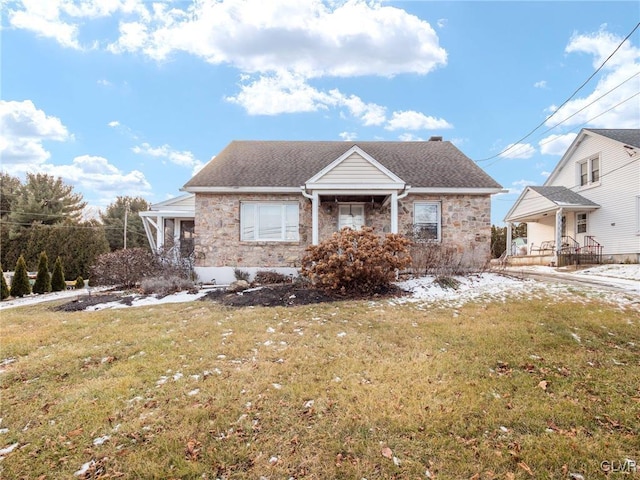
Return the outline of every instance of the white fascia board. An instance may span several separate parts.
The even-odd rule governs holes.
[[[400,178],[377,161],[358,146],[355,145],[320,171],[306,182],[307,188],[311,189],[311,185],[316,183],[329,172],[354,153],[357,153],[376,168],[388,177],[394,183],[402,184],[404,186],[405,182]]]
[[[283,193],[300,193],[300,187],[266,187],[262,186],[258,187],[252,187],[244,186],[242,187],[190,187],[184,190],[194,193]]]
[[[343,189],[321,190],[314,190],[314,194],[316,191],[320,196],[343,195],[365,196],[372,195],[390,195],[393,193],[398,193],[397,189],[387,189],[355,190],[351,188],[347,189]]]
[[[138,212],[139,216],[144,217],[156,217],[158,216],[176,218],[195,218],[195,210],[193,209],[191,210],[150,210]]]
[[[172,206],[173,204],[182,202],[191,198],[195,198],[195,195],[191,193],[187,193],[182,195],[165,200],[151,205],[151,208],[155,208],[168,206]],[[180,206],[175,208],[181,208]],[[193,202],[195,205],[195,200]]]
[[[354,184],[350,183],[341,184],[337,183],[331,184],[326,184],[308,183],[305,185],[307,190],[312,191],[318,191],[320,194],[326,190],[339,190],[343,192],[366,190],[395,190],[395,191],[404,189],[405,185],[404,183],[384,183]]]
[[[467,188],[445,187],[412,187],[410,193],[410,194],[448,194],[453,195],[457,194],[470,195],[489,195],[501,193],[508,193],[508,190],[501,188]]]

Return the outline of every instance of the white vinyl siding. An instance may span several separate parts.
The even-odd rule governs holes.
[[[565,168],[559,170],[551,181],[544,184],[550,186],[567,186],[601,207],[589,213],[588,224],[588,234],[603,245],[603,255],[640,253],[640,240],[638,236],[638,228],[635,221],[637,198],[640,194],[640,161],[637,156],[631,157],[622,143],[597,135],[587,135],[567,161]],[[599,186],[576,188],[577,172],[574,167],[576,159],[599,158],[598,172]]]
[[[242,202],[240,219],[241,235],[241,241],[298,241],[299,237],[299,208],[297,203],[246,202]]]
[[[354,153],[347,158],[334,168],[325,174],[322,178],[318,180],[318,184],[385,184],[393,181],[387,175],[357,153]]]
[[[414,205],[414,231],[418,240],[439,241],[441,240],[441,209],[440,202],[416,202]]]
[[[339,230],[345,227],[348,227],[354,230],[359,230],[364,224],[364,206],[361,204],[343,204],[339,206],[339,211],[338,228]]]

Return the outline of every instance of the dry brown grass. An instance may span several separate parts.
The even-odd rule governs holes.
[[[397,478],[482,479],[567,478],[570,472],[580,472],[587,478],[599,478],[601,461],[640,460],[640,315],[637,310],[618,310],[603,304],[562,302],[533,301],[469,305],[456,309],[420,309],[410,305],[390,306],[385,302],[342,302],[301,307],[227,309],[208,302],[77,313],[54,312],[46,305],[3,311],[0,318],[2,340],[0,385],[1,399],[0,449],[18,444],[0,463],[1,478],[254,479],[380,479]],[[87,472],[73,477],[88,462]]]

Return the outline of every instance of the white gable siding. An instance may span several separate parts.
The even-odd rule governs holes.
[[[381,171],[357,153],[353,153],[334,168],[325,174],[322,178],[318,179],[318,184],[378,184],[388,183],[392,181],[385,173]]]
[[[586,198],[598,204],[601,208],[591,212],[588,217],[588,235],[593,235],[597,241],[603,245],[605,260],[607,255],[640,254],[640,237],[637,233],[636,219],[636,196],[640,195],[640,152],[634,157],[630,157],[621,143],[598,135],[588,134],[562,168],[547,185],[554,186],[566,186]],[[576,164],[599,154],[600,158],[600,180],[599,185],[580,187]]]
[[[510,215],[512,217],[522,217],[522,216],[535,214],[553,207],[553,203],[539,193],[529,189],[522,198],[516,210],[512,211]]]

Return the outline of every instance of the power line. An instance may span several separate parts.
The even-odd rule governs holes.
[[[629,77],[617,85],[572,114],[548,129],[538,135],[538,138],[544,135],[559,126],[566,122],[570,119],[594,104],[626,83],[632,79],[640,75],[640,70],[638,72]],[[540,146],[548,144],[558,140],[557,136],[556,138],[546,139],[546,141],[538,142]],[[521,143],[516,151],[518,151],[525,146]],[[590,121],[598,117],[594,117],[581,125],[584,125]],[[626,99],[628,100],[634,97],[633,96]],[[577,129],[576,127],[570,131]]]
[[[561,110],[561,108],[567,104],[606,64],[617,52],[622,46],[635,32],[640,26],[640,22],[638,22],[632,30],[620,43],[614,50],[594,72],[572,93],[570,97],[565,100],[551,115],[547,117],[532,130],[524,136],[515,142],[511,143],[510,146],[495,155],[481,159],[475,161],[477,162],[481,162],[490,160],[499,157],[525,140],[534,133]]]
[[[633,95],[620,102],[606,110],[591,118],[587,120],[579,126],[576,127],[568,131],[574,131],[580,129],[585,125],[594,120],[607,113],[637,96],[640,95],[640,92],[638,92]],[[487,168],[493,165],[503,158],[501,157],[488,164],[485,168]],[[550,142],[558,140],[554,138],[546,143],[552,143]],[[490,158],[495,158],[495,156],[494,156]]]
[[[618,167],[611,170],[600,175],[600,179],[601,179],[630,165],[640,160],[640,157],[632,160]],[[567,189],[572,191],[584,185],[576,184],[571,187],[567,187]],[[520,200],[521,203],[527,200],[538,200],[533,198],[525,199]],[[497,199],[501,201],[506,201],[513,202],[513,200],[509,199]],[[522,193],[518,194],[521,195]]]

